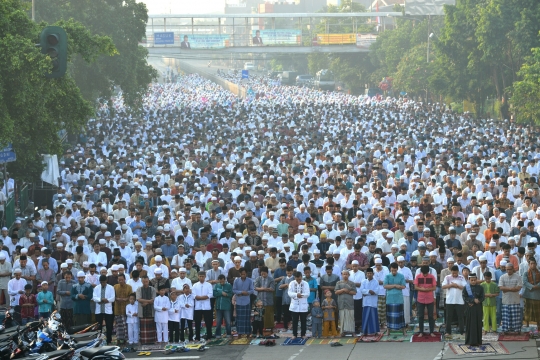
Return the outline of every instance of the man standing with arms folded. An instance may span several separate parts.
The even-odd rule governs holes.
[[[457,316],[459,331],[461,335],[464,333],[464,301],[462,296],[462,292],[467,283],[465,279],[462,275],[459,275],[459,269],[457,265],[455,265],[451,268],[452,274],[443,279],[442,289],[446,289],[446,307],[447,311],[446,326],[446,334],[449,338],[451,334],[451,326],[455,316]]]
[[[506,274],[502,275],[499,280],[499,288],[502,293],[502,329],[503,333],[512,332],[520,332],[522,325],[522,311],[520,303],[520,295],[519,293],[523,285],[522,278],[516,273],[512,263],[508,262],[506,266]]]

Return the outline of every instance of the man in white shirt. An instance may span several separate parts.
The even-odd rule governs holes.
[[[93,246],[94,251],[88,256],[88,260],[89,264],[95,264],[98,272],[102,269],[100,268],[103,267],[107,265],[107,258],[106,253],[100,251],[101,248],[99,242],[95,242]]]
[[[113,287],[107,284],[107,276],[101,275],[99,279],[100,284],[94,288],[92,300],[95,302],[95,310],[96,320],[99,325],[99,329],[102,330],[103,319],[105,320],[106,326],[107,342],[109,345],[112,341],[112,334],[114,318],[113,311],[113,304],[115,300],[115,292]]]
[[[359,270],[359,263],[356,259],[351,262],[352,270],[349,271],[350,275],[349,280],[353,282],[357,290],[356,294],[353,295],[354,305],[355,331],[356,335],[357,334],[361,333],[362,325],[362,310],[363,312],[362,303],[363,296],[360,290],[361,284],[365,277],[364,273]]]
[[[172,281],[171,286],[171,291],[183,289],[184,285],[188,285],[191,289],[192,285],[192,284],[191,280],[186,277],[187,272],[186,268],[182,267],[177,271],[179,272],[179,276]]]
[[[206,279],[206,273],[203,271],[199,271],[198,276],[199,282],[193,285],[192,290],[192,294],[195,299],[194,317],[195,327],[195,340],[200,341],[201,320],[204,318],[207,332],[206,338],[208,339],[212,338],[212,326],[213,318],[210,299],[213,297],[213,289],[211,284],[205,281]]]
[[[21,277],[22,275],[22,271],[19,267],[13,271],[14,278],[8,281],[8,293],[10,297],[9,302],[11,308],[14,308],[15,312],[15,319],[20,319],[20,314],[21,310],[19,304],[19,299],[21,294],[24,294],[24,289],[27,281]]]
[[[455,315],[458,319],[459,330],[460,334],[464,334],[464,317],[465,307],[462,292],[467,284],[467,282],[463,276],[459,275],[459,269],[457,265],[454,265],[451,269],[452,274],[445,277],[441,285],[441,288],[446,290],[446,306],[447,316],[446,320],[447,324],[452,324]],[[451,336],[451,326],[446,326],[446,334]]]

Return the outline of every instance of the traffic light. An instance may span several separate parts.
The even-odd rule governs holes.
[[[67,69],[67,34],[63,28],[56,26],[48,26],[41,32],[40,39],[41,52],[47,55],[51,58],[53,67],[51,73],[44,75],[49,78],[58,78],[63,76]]]

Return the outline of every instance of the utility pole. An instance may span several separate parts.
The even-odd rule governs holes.
[[[35,21],[35,0],[32,0],[32,6],[31,13],[32,21]]]
[[[430,45],[430,40],[431,36],[430,29],[431,21],[431,17],[432,16],[428,15],[428,24],[427,29],[428,27],[427,35],[428,39],[427,40],[427,51],[426,58],[427,62],[426,67],[426,72],[429,66]],[[429,103],[429,92],[428,83],[426,83],[426,104]]]

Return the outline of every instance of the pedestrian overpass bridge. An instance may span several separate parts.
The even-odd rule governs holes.
[[[265,54],[352,53],[368,52],[371,44],[376,40],[378,32],[389,26],[393,26],[395,18],[403,15],[399,12],[367,12],[365,13],[272,13],[238,14],[211,14],[151,15],[147,24],[146,36],[142,45],[148,48],[150,56],[162,56],[192,59],[202,58],[217,55],[251,54],[258,56]],[[374,29],[370,32],[362,32],[366,29]]]

